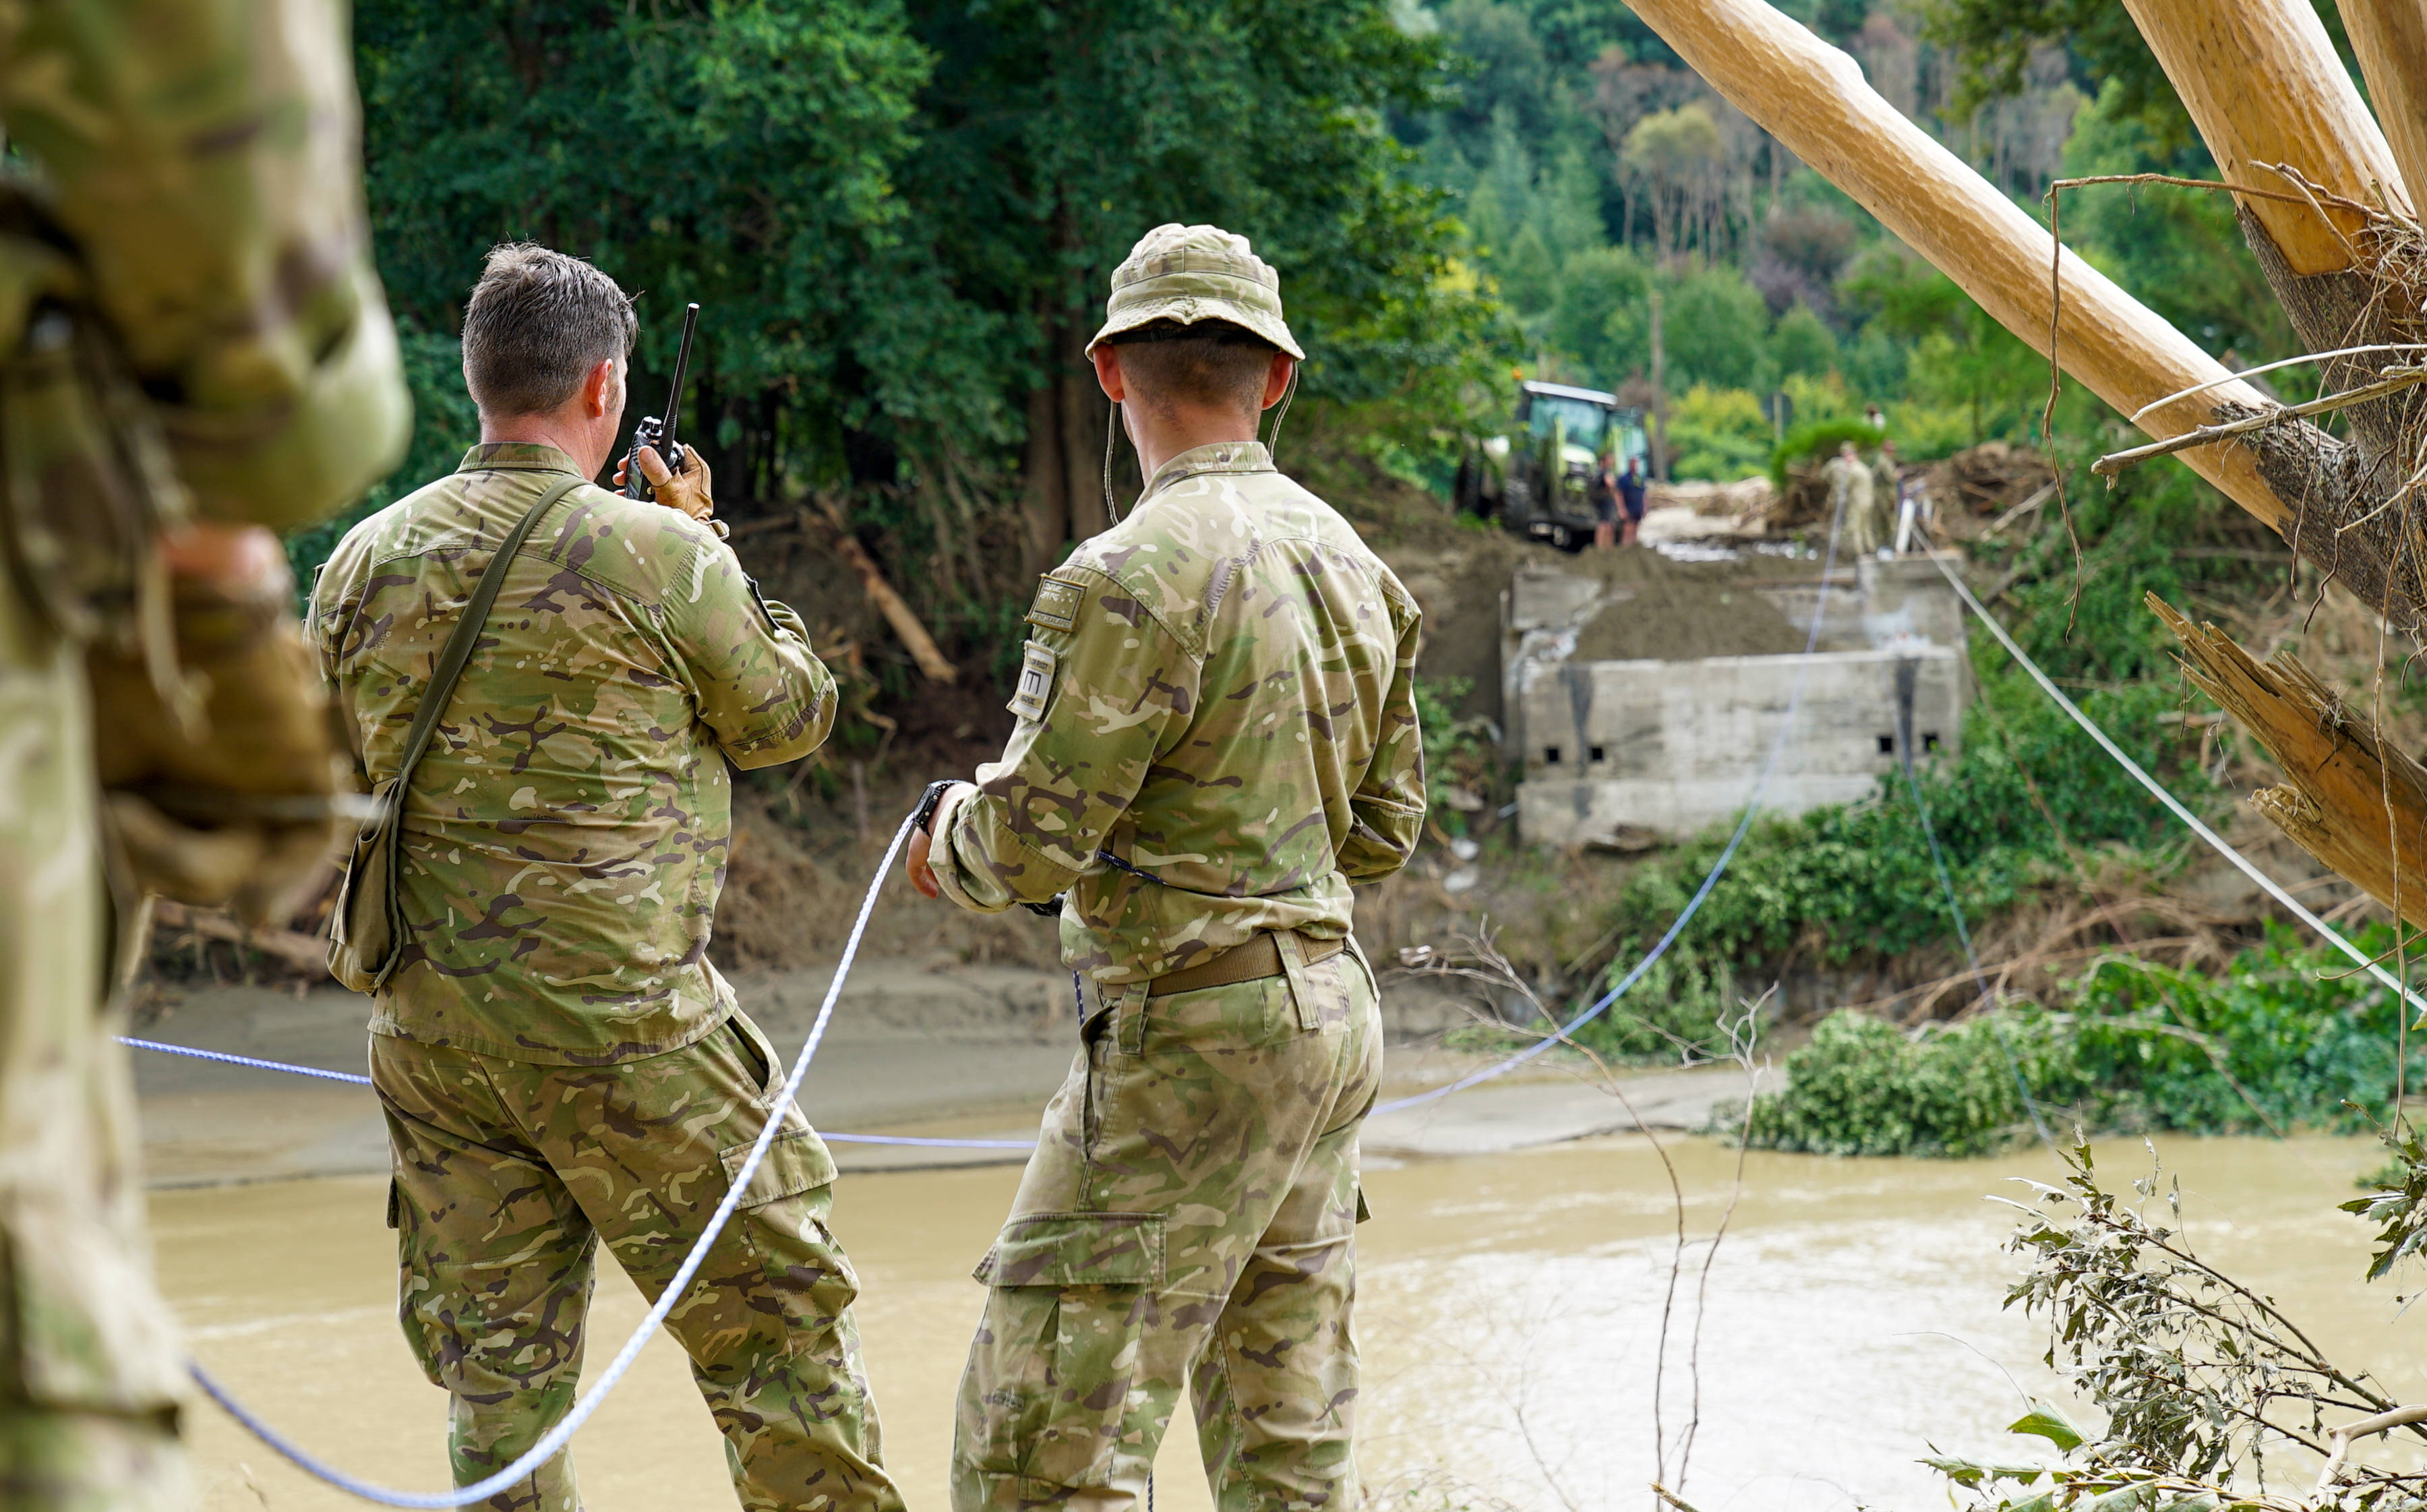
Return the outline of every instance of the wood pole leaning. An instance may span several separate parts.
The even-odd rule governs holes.
[[[2045,356],[2053,324],[2063,368],[2125,415],[2184,388],[2232,378],[2228,371],[2171,325],[2069,252],[2061,254],[2061,319],[2052,321],[2051,263],[2056,252],[2049,232],[1867,86],[1853,59],[1761,0],[1631,0],[1632,8],[1718,91],[1963,287],[1997,321]],[[2184,461],[2252,514],[2281,532],[2289,528],[2296,511],[2260,474],[2244,447],[2220,447],[2190,453]],[[2138,423],[2153,439],[2169,439],[2214,419],[2261,410],[2268,402],[2245,382],[2230,382],[2153,411]]]
[[[2289,165],[2325,190],[2364,205],[2383,203],[2393,213],[2409,213],[2403,176],[2384,132],[2353,84],[2308,0],[2124,0],[2127,10],[2160,63],[2228,183],[2281,190],[2288,183],[2271,165]],[[2292,273],[2305,276],[2345,270],[2354,265],[2354,240],[2367,226],[2362,213],[2329,203],[2317,207],[2244,197],[2238,203],[2268,233]]]
[[[2338,0],[2338,8],[2375,107],[2375,113],[2413,206],[2427,195],[2427,0]]]

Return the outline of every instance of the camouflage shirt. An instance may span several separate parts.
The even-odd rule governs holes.
[[[937,815],[933,865],[955,902],[986,912],[1068,892],[1061,921],[1065,959],[1106,986],[1148,982],[1269,931],[1296,929],[1320,939],[1344,936],[1353,916],[1350,884],[1388,876],[1409,859],[1426,810],[1412,676],[1421,616],[1405,588],[1336,512],[1274,469],[1266,448],[1250,441],[1198,447],[1164,464],[1127,520],[1086,543],[1038,584],[1014,711],[1020,721],[1003,755]]]
[[[412,785],[399,897],[414,935],[371,1022],[374,1032],[534,1063],[596,1065],[660,1053],[704,1035],[731,1011],[731,991],[705,958],[730,840],[729,761],[748,769],[798,758],[822,742],[834,715],[834,684],[791,610],[761,602],[730,549],[682,512],[584,484],[552,508],[519,554]],[[337,546],[314,591],[313,627],[324,669],[353,725],[374,783],[393,774],[426,680],[497,544],[573,463],[543,445],[487,444],[470,449],[459,471],[363,521]]]

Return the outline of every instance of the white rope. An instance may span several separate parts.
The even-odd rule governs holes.
[[[2204,822],[2119,747],[2023,651],[1997,620],[1979,603],[1941,553],[1931,552],[1930,558],[1964,603],[2042,690],[2127,772],[2214,850],[2240,870],[2302,922],[2411,1005],[2427,1012],[2427,1000],[2422,1000],[2356,945],[2331,927]]]
[[[2306,363],[2351,356],[2426,350],[2415,343],[2362,345],[2301,355],[2243,369],[2171,394],[2143,406],[2129,416],[2128,420],[2135,424],[2150,413],[2180,399],[2240,381],[2244,378]]]
[[[477,1483],[436,1493],[399,1491],[366,1482],[322,1462],[281,1435],[196,1366],[188,1367],[204,1391],[269,1446],[309,1473],[340,1489],[384,1505],[432,1512],[482,1501],[519,1483],[562,1450],[628,1371],[645,1344],[677,1304],[741,1198],[774,1138],[818,1049],[879,894],[908,835],[914,816],[905,816],[870,885],[838,966],[808,1036],[743,1163],[729,1179],[725,1195],[685,1260],[593,1388],[531,1449],[497,1472]]]

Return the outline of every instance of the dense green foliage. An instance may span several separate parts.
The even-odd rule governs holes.
[[[451,349],[464,297],[491,244],[528,237],[591,258],[636,293],[642,322],[634,413],[658,410],[682,302],[704,306],[686,433],[710,456],[725,513],[741,518],[815,489],[851,488],[861,512],[886,519],[889,489],[929,483],[957,490],[981,535],[1015,509],[1031,394],[1060,380],[1093,324],[1112,266],[1157,222],[1214,220],[1248,236],[1283,273],[1292,324],[1309,350],[1306,395],[1391,413],[1451,408],[1491,350],[1493,311],[1452,268],[1457,226],[1443,194],[1410,178],[1382,112],[1429,108],[1444,73],[1439,41],[1394,26],[1381,0],[1316,7],[1243,0],[1208,4],[972,4],[925,0],[676,0],[636,7],[594,0],[364,0],[354,16],[370,206],[383,275],[406,336],[420,417],[413,458],[373,504],[423,481],[470,438]]]
[[[2403,1016],[2390,990],[2350,972],[2344,957],[2284,933],[2242,955],[2219,978],[2119,957],[2097,962],[2052,1005],[2015,1003],[1914,1033],[1850,1011],[1830,1016],[1786,1062],[1787,1088],[1758,1098],[1750,1121],[1752,1142],[1767,1147],[1843,1155],[1975,1155],[2032,1136],[2031,1105],[2060,1139],[2077,1127],[2093,1131],[2285,1132],[2297,1128],[2363,1129],[2390,1113]],[[2390,928],[2370,927],[2356,941],[2370,951],[2391,951]],[[2406,1083],[2418,1086],[2427,1060],[2412,1051]]]
[[[2197,146],[2190,119],[2126,7],[2111,0],[1930,0],[1924,35],[1952,49],[1963,73],[1955,103],[1965,110],[2026,89],[2037,55],[2051,45],[2061,47],[2068,75],[2091,93],[2113,86],[2118,112],[2142,123],[2169,149]],[[2315,10],[2348,65],[2353,63],[2339,11],[2333,0],[2311,0]]]

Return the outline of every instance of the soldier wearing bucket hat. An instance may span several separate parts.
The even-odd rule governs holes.
[[[977,912],[1058,902],[1065,959],[1082,978],[1083,1043],[997,1241],[976,1269],[988,1299],[960,1391],[952,1488],[956,1512],[1132,1505],[1185,1384],[1217,1506],[1348,1507],[1359,1502],[1350,1432],[1359,1365],[1350,1327],[1360,1127],[1378,1086],[1380,1042],[1375,977],[1351,935],[1352,885],[1386,877],[1408,860],[1425,813],[1412,673],[1420,619],[1409,594],[1338,513],[1275,468],[1258,421],[1292,386],[1301,350],[1285,324],[1278,276],[1241,237],[1207,225],[1151,231],[1114,273],[1106,320],[1089,351],[1140,457],[1146,487],[1128,515],[1042,577],[1029,610],[1014,733],[1002,759],[947,791],[911,850],[914,885]]]

